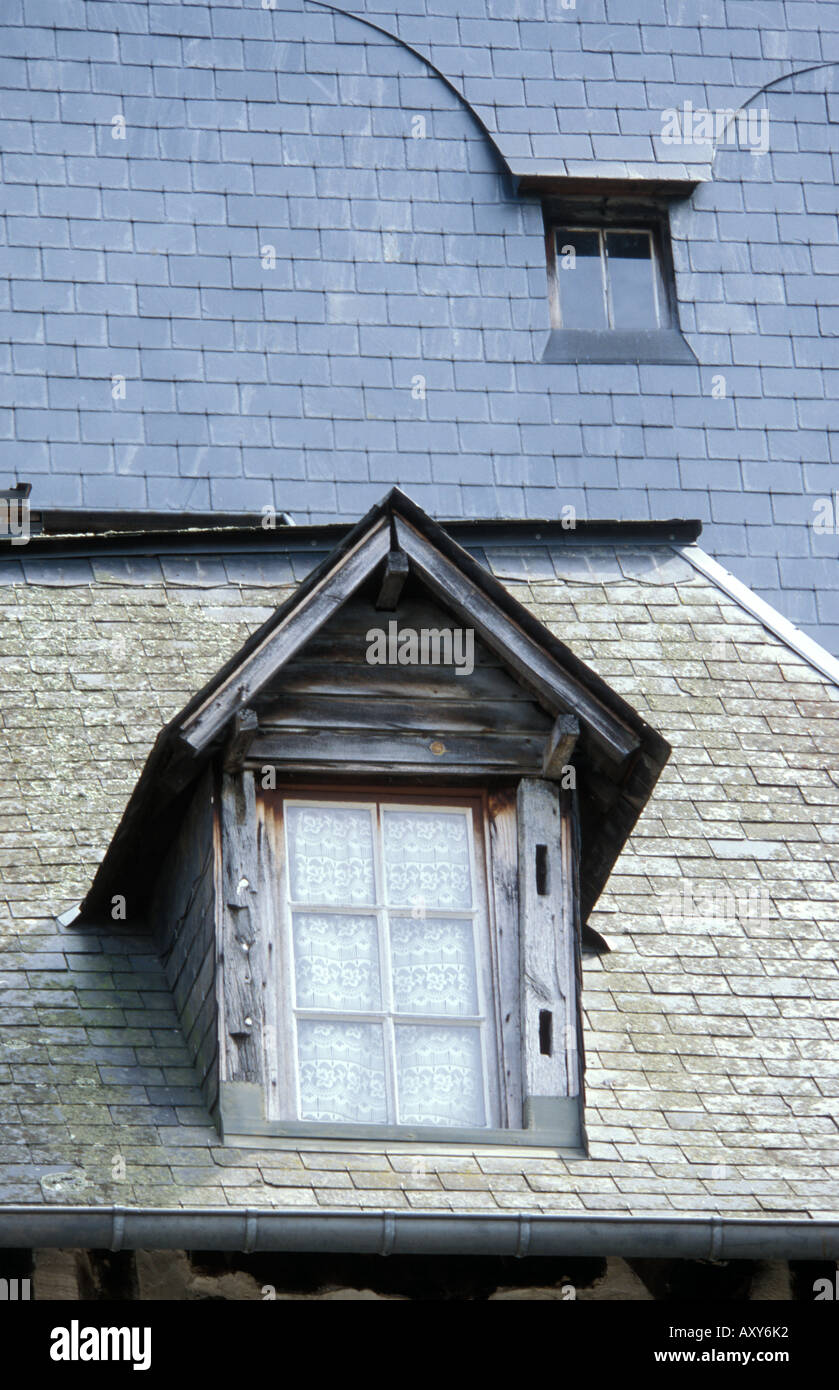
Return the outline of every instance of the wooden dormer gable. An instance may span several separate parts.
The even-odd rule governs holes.
[[[150,866],[183,797],[209,759],[220,759],[228,769],[272,763],[289,775],[376,776],[491,783],[530,775],[556,781],[573,761],[582,825],[581,898],[584,916],[593,904],[670,751],[665,741],[405,495],[395,489],[362,520],[160,735],[82,910],[90,917],[103,913],[113,883],[131,878],[142,896],[145,864]]]

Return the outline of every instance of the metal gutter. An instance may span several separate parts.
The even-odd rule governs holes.
[[[827,678],[839,685],[839,660],[813,639],[808,636],[698,546],[680,546],[678,552],[697,570],[708,578],[772,633]]]
[[[820,1260],[839,1259],[839,1220],[806,1220],[699,1217],[646,1217],[577,1214],[443,1213],[436,1211],[324,1211],[231,1209],[182,1209],[49,1206],[0,1206],[0,1248],[193,1249],[363,1254],[508,1256],[614,1256],[703,1259],[753,1259],[775,1257]]]

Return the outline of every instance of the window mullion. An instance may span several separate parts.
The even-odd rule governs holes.
[[[598,233],[599,238],[601,267],[606,318],[607,323],[610,328],[615,328],[609,272],[605,229],[601,228]]]
[[[660,282],[660,276],[656,240],[652,232],[648,232],[650,243],[650,262],[653,287],[653,297],[656,326],[661,329],[663,320],[662,307],[663,309],[662,295],[663,287]]]
[[[392,1123],[398,1123],[396,1068],[393,989],[390,944],[389,911],[387,904],[387,894],[385,872],[382,816],[381,803],[376,802],[376,832],[374,840],[376,859],[375,868],[378,886],[376,897],[380,905],[377,909],[381,994],[382,998],[386,1087],[388,1119]]]

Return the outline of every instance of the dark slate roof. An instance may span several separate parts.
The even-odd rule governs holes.
[[[359,517],[389,483],[400,483],[437,517],[554,515],[569,503],[583,516],[700,516],[711,553],[834,651],[839,650],[837,535],[813,532],[813,501],[839,488],[835,440],[839,192],[835,185],[839,8],[820,0],[598,0],[565,8],[555,0],[405,0],[390,13],[371,2],[354,18],[315,0],[177,4],[127,0],[4,0],[0,22],[5,290],[0,300],[5,359],[0,435],[5,472],[34,482],[33,506],[218,510],[273,504],[299,520]],[[678,367],[542,365],[548,325],[542,216],[537,196],[516,192],[520,176],[657,178],[698,178],[698,190],[674,208],[672,227],[679,315],[698,364]],[[768,150],[662,143],[662,112],[685,105],[769,110]],[[412,138],[413,116],[426,119],[425,139]],[[125,376],[125,398],[112,398],[113,377]],[[424,400],[410,389],[417,374],[427,380]],[[725,398],[712,394],[716,376],[725,377]]]
[[[836,840],[839,687],[684,559],[678,543],[630,538],[485,546],[478,556],[508,589],[666,736],[674,751],[592,917],[612,951],[583,963],[589,1160],[565,1160],[548,1151],[452,1150],[406,1154],[393,1144],[368,1153],[315,1142],[249,1150],[221,1144],[200,1099],[159,962],[145,939],[113,929],[58,928],[53,916],[84,895],[157,731],[241,644],[319,559],[316,546],[258,554],[215,536],[215,552],[109,555],[100,544],[84,559],[7,560],[2,571],[0,774],[0,1192],[3,1202],[133,1206],[553,1212],[839,1218],[836,1129],[839,1088],[839,858]],[[710,918],[701,903],[708,893],[722,909]]]

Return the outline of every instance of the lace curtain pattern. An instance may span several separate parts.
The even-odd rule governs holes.
[[[422,812],[384,809],[383,814],[385,872],[389,902],[395,906],[409,906],[418,902],[430,909],[469,909],[472,905],[470,857],[466,816],[443,812]]]
[[[391,1123],[437,1126],[486,1126],[478,959],[475,941],[473,869],[467,813],[463,809],[433,810],[383,806],[379,823],[366,807],[287,806],[288,884],[293,904],[316,904],[316,910],[291,910],[300,1111],[301,1119],[378,1124]],[[384,884],[378,882],[376,837]],[[362,903],[369,911],[352,912]]]
[[[375,902],[372,819],[369,811],[345,807],[289,806],[287,810],[291,896],[295,901],[344,906],[367,905]]]
[[[381,1008],[377,925],[376,918],[322,914],[295,913],[293,920],[296,996],[298,1007],[350,1011],[371,1011]]]
[[[382,1124],[387,1122],[386,1081],[382,1025],[362,1023],[329,1023],[301,1020],[298,1024],[298,1046],[301,1118],[311,1120]]]
[[[485,1124],[480,1036],[477,1028],[441,1028],[400,1025],[396,1029],[396,1053],[400,1095],[400,1119],[403,1123],[435,1125],[466,1125],[481,1126]]]
[[[459,920],[391,918],[390,930],[394,1001],[397,1011],[441,1015],[475,1015],[478,1011],[477,981],[472,922]]]

